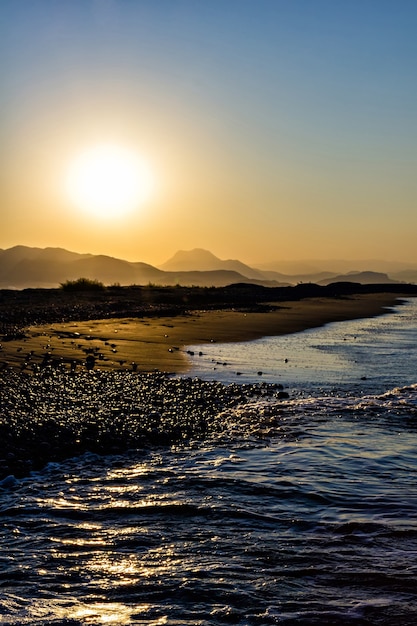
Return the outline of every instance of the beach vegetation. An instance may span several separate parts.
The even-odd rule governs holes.
[[[100,291],[105,289],[105,285],[101,282],[97,280],[82,277],[75,280],[68,280],[63,283],[60,283],[60,288],[65,291],[69,292],[86,291]]]
[[[149,281],[146,286],[150,289],[160,289],[168,286],[169,285],[163,286],[165,285],[160,284],[150,281]]]

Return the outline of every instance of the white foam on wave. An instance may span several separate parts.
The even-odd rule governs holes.
[[[368,394],[360,397],[356,395],[346,396],[325,395],[280,399],[275,396],[251,399],[247,403],[222,411],[220,416],[229,425],[257,424],[259,428],[276,425],[276,419],[283,420],[290,417],[316,414],[327,415],[349,411],[353,412],[357,411],[376,410],[387,412],[397,412],[415,415],[417,411],[417,383],[401,387],[396,387],[381,394]]]
[[[413,411],[417,411],[417,383],[401,387],[397,387],[382,394],[373,396],[366,396],[356,403],[354,408],[363,409],[370,407],[382,407],[386,409],[409,409]]]

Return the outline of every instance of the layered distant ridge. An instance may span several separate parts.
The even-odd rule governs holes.
[[[0,288],[20,289],[34,287],[53,288],[68,280],[75,280],[81,277],[99,281],[106,285],[146,285],[151,283],[157,285],[211,286],[220,287],[235,283],[246,283],[267,286],[286,286],[304,282],[309,282],[325,285],[335,282],[355,282],[363,284],[405,282],[417,282],[417,269],[402,270],[398,275],[372,271],[361,271],[342,274],[325,270],[305,274],[289,275],[273,269],[262,270],[248,265],[238,260],[223,260],[206,250],[199,248],[188,251],[179,251],[159,268],[143,262],[132,262],[105,255],[82,254],[59,248],[40,248],[24,246],[17,246],[0,251]]]

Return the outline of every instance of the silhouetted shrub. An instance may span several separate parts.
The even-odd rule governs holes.
[[[60,284],[61,289],[68,292],[73,291],[95,291],[104,290],[105,288],[104,284],[98,280],[94,280],[86,278],[81,278],[72,281],[68,280],[65,282]]]

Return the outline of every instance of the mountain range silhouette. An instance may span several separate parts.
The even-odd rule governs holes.
[[[334,282],[346,281],[365,284],[380,283],[411,282],[417,281],[417,267],[391,273],[369,271],[354,271],[343,274],[327,271],[291,275],[270,269],[261,269],[249,266],[238,260],[223,260],[206,250],[198,248],[188,251],[179,251],[159,268],[143,262],[132,262],[106,255],[81,254],[60,248],[41,248],[19,245],[6,249],[0,249],[0,289],[54,288],[69,280],[75,280],[81,277],[99,281],[106,285],[118,284],[123,285],[146,285],[151,283],[159,285],[210,286],[218,287],[240,282],[268,286],[285,286],[308,282],[324,285]]]

